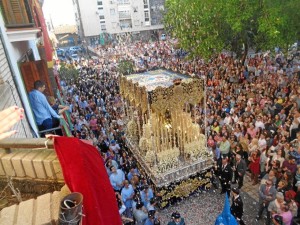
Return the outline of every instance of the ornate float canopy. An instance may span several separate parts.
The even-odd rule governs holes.
[[[203,105],[204,95],[204,82],[202,79],[194,78],[169,71],[160,69],[143,73],[129,75],[120,77],[120,92],[126,102],[125,109],[129,122],[127,124],[127,140],[136,157],[150,176],[155,184],[159,186],[183,178],[207,168],[211,164],[206,150],[206,139],[205,134],[201,133],[199,124],[195,121],[196,113],[195,106]]]
[[[155,113],[163,114],[166,110],[183,109],[185,104],[188,103],[194,105],[200,102],[204,94],[204,81],[200,79],[190,77],[166,70],[155,70],[144,73],[127,75],[120,78],[120,86],[122,95],[130,101],[136,107],[141,107],[143,112],[147,111],[147,104],[150,104],[151,110]]]

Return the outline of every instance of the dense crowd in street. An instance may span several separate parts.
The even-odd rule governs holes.
[[[156,212],[159,199],[146,177],[138,170],[137,163],[126,146],[125,137],[124,105],[119,90],[117,65],[120,60],[131,60],[134,65],[134,72],[141,72],[158,68],[164,68],[194,77],[204,78],[206,82],[206,102],[201,102],[193,108],[196,122],[207,135],[207,141],[208,151],[212,151],[216,164],[216,173],[220,178],[223,193],[227,192],[236,198],[243,185],[243,179],[249,172],[254,185],[260,182],[258,220],[262,218],[263,210],[267,212],[267,224],[290,224],[293,218],[299,216],[298,209],[300,205],[300,160],[300,96],[299,78],[300,65],[297,57],[292,60],[285,57],[280,52],[273,56],[269,53],[248,56],[244,64],[230,55],[225,53],[221,54],[207,62],[201,59],[187,60],[185,56],[187,53],[174,47],[174,43],[170,40],[166,41],[144,43],[138,42],[134,44],[95,48],[99,58],[91,60],[85,59],[73,64],[79,71],[79,79],[69,82],[62,80],[61,84],[74,126],[73,135],[79,138],[91,141],[98,149],[104,161],[110,181],[116,193],[120,210],[125,222],[129,224],[135,222],[139,225],[160,224],[159,217]],[[178,212],[173,212],[169,225],[176,224],[185,224],[183,219]],[[233,213],[242,225],[242,213],[235,214],[233,200],[232,207]],[[233,182],[238,182],[238,188],[232,189]],[[282,223],[276,221],[283,219]]]

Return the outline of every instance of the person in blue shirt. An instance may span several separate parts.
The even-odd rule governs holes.
[[[153,191],[148,185],[145,185],[143,190],[140,192],[141,200],[146,207],[150,202],[150,198],[151,200],[154,196]]]
[[[40,131],[50,129],[59,126],[60,117],[53,109],[48,102],[46,97],[43,93],[45,89],[45,83],[42,81],[38,80],[34,82],[34,90],[32,90],[29,94],[29,99],[34,116],[38,127]]]
[[[136,225],[144,225],[146,220],[148,217],[146,212],[145,211],[143,206],[144,206],[142,202],[137,202],[136,207],[133,211],[133,213],[136,223]]]
[[[112,186],[115,191],[119,191],[123,188],[123,184],[125,179],[125,175],[123,171],[119,169],[117,169],[113,166],[111,166],[110,169],[112,173],[111,174],[109,177],[110,181]]]
[[[140,176],[140,174],[137,168],[133,167],[131,167],[129,173],[127,175],[128,180],[131,181],[132,177],[135,175]]]
[[[154,225],[154,221],[156,220],[155,213],[157,211],[153,210],[149,210],[151,211],[148,211],[148,217],[145,222],[144,225]]]
[[[156,210],[156,206],[155,208],[157,201],[156,203],[156,198],[154,197],[155,198],[151,198],[150,201],[146,207],[148,211],[155,210]]]
[[[121,192],[122,200],[126,206],[125,215],[126,216],[130,218],[132,218],[132,206],[133,198],[135,194],[133,187],[129,183],[126,179],[124,182],[124,187]]]

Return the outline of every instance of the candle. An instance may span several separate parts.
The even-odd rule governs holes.
[[[141,136],[141,131],[140,124],[139,113],[136,111],[135,110],[136,115],[136,119],[138,128],[138,138],[142,137]]]
[[[163,118],[159,117],[159,124],[161,132],[160,135],[160,139],[162,144],[162,148],[161,150],[162,152],[165,148],[164,141],[164,137],[163,126],[162,119]]]
[[[171,130],[168,130],[169,136],[169,149],[172,149],[172,139]]]
[[[168,136],[168,131],[167,127],[164,126],[164,130],[165,136],[164,134],[165,138],[166,149],[169,149],[169,145]]]

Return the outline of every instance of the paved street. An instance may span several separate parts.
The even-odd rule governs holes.
[[[224,203],[225,196],[219,194],[221,190],[211,190],[207,192],[200,194],[197,196],[193,196],[175,205],[161,211],[160,216],[163,224],[165,225],[170,220],[172,212],[179,211],[186,221],[186,225],[213,225],[217,216],[222,212]],[[249,176],[245,176],[244,185],[242,189],[241,195],[243,199],[244,205],[244,220],[247,225],[252,225],[256,224],[260,225],[264,224],[264,220],[260,220],[258,224],[255,220],[255,217],[257,213],[258,205],[257,206],[258,196],[258,189],[259,185],[253,186]]]

